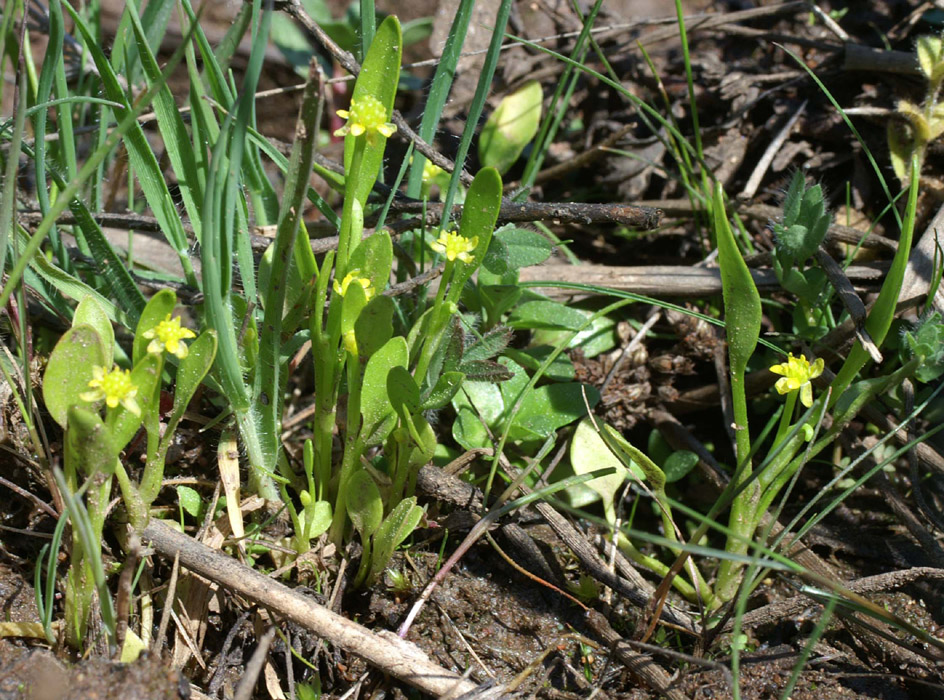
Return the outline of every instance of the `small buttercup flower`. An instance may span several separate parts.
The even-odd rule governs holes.
[[[807,358],[803,356],[795,357],[791,352],[786,362],[772,366],[769,371],[782,376],[775,384],[775,389],[782,395],[800,390],[800,402],[808,408],[813,404],[811,380],[820,376],[824,369],[824,362],[823,358],[818,358],[811,364]]]
[[[182,340],[196,337],[195,333],[190,329],[181,326],[181,320],[179,316],[172,318],[169,312],[164,320],[159,323],[155,327],[144,332],[143,337],[150,340],[147,351],[153,354],[159,354],[165,350],[182,360],[187,357],[189,350],[186,344]]]
[[[137,388],[131,380],[131,374],[129,370],[121,370],[116,365],[112,371],[106,372],[104,368],[99,366],[93,366],[93,379],[89,381],[88,386],[90,390],[79,395],[83,401],[94,402],[104,399],[108,408],[115,408],[120,404],[127,410],[136,415],[140,415],[140,408],[135,399]]]
[[[387,111],[383,104],[376,98],[370,95],[366,95],[352,101],[349,110],[338,110],[336,115],[347,120],[346,124],[334,132],[335,137],[350,134],[357,137],[365,133],[369,142],[374,142],[378,133],[388,138],[396,132],[396,126],[386,121],[387,117]]]
[[[444,172],[443,169],[428,159],[424,162],[422,180],[424,184],[432,184],[436,179],[440,175]]]
[[[473,263],[474,257],[470,253],[476,249],[478,245],[478,237],[475,236],[470,239],[463,236],[458,233],[442,231],[437,241],[433,242],[431,246],[433,250],[446,256],[447,260],[451,262],[457,259],[465,263]]]
[[[375,290],[371,283],[371,279],[360,277],[360,270],[356,269],[347,274],[340,283],[335,279],[333,283],[333,290],[342,297],[345,296],[349,288],[352,283],[358,284],[364,289],[366,297],[369,301],[374,296]]]

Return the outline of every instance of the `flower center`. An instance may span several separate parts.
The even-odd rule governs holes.
[[[349,112],[351,122],[360,124],[364,127],[366,131],[376,131],[386,123],[386,110],[383,104],[376,98],[370,95],[367,95],[357,100],[352,102]]]

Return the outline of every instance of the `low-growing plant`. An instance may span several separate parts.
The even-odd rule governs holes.
[[[100,549],[113,478],[117,479],[132,526],[142,528],[146,523],[150,504],[157,498],[161,485],[167,452],[183,414],[213,363],[216,349],[216,333],[207,330],[199,336],[181,325],[181,317],[172,315],[177,304],[174,292],[165,289],[152,297],[141,314],[134,340],[130,368],[121,369],[115,362],[116,346],[114,330],[104,308],[92,296],[85,297],[75,310],[72,325],[57,343],[50,356],[43,379],[43,397],[49,414],[64,430],[63,484],[71,500],[84,493],[89,525],[88,532],[74,526],[71,560],[66,587],[66,632],[69,643],[79,647],[84,637],[95,586],[93,561],[101,559]],[[145,464],[138,483],[132,480],[119,456],[143,424],[146,435]],[[161,429],[161,383],[166,371],[166,355],[175,358],[173,406]]]

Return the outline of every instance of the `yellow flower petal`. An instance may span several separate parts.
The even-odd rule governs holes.
[[[811,364],[805,356],[796,357],[790,353],[786,362],[774,365],[769,368],[772,373],[782,376],[776,383],[775,388],[781,395],[800,390],[800,402],[807,407],[811,407],[813,402],[811,380],[821,375],[824,370],[824,362],[823,358],[818,358]]]

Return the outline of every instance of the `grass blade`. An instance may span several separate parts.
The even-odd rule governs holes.
[[[447,98],[450,91],[458,62],[467,32],[474,0],[461,0],[456,10],[456,14],[450,29],[431,84],[418,133],[428,143],[432,143]],[[420,193],[423,169],[426,159],[421,153],[415,153],[407,185],[407,195],[416,198]]]
[[[302,218],[303,205],[307,193],[317,139],[321,108],[322,83],[316,61],[311,61],[301,108],[296,125],[296,132],[287,175],[281,214],[272,253],[272,267],[267,286],[262,290],[265,301],[264,316],[260,338],[259,364],[254,391],[255,396],[269,395],[269,402],[261,402],[261,424],[265,442],[263,447],[270,462],[274,466],[281,440],[281,423],[285,377],[281,376],[282,324],[290,264]]]
[[[458,187],[461,173],[489,92],[501,51],[504,34],[511,8],[511,0],[502,0],[496,18],[495,26],[476,89],[468,114],[468,119],[462,134],[455,161],[456,166],[451,179],[444,202],[443,212],[450,212]],[[445,214],[441,223],[442,228],[447,228],[448,221]]]

